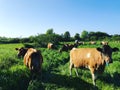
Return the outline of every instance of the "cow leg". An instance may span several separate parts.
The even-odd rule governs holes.
[[[96,81],[97,75],[94,70],[94,68],[90,68],[91,73],[92,75],[93,85],[96,86]]]
[[[77,77],[79,76],[78,73],[78,71],[76,67],[75,66],[75,70]]]
[[[69,66],[70,70],[70,77],[72,74],[72,70],[73,64],[70,59],[70,68]]]
[[[96,81],[97,75],[94,73],[92,73],[92,75],[93,85],[96,86]]]

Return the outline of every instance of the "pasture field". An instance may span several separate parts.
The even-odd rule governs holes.
[[[17,55],[17,51],[14,49],[17,47],[21,47],[24,45],[20,44],[0,44],[0,90],[95,90],[93,89],[101,90],[120,90],[120,51],[116,52],[113,53],[113,63],[108,66],[106,66],[104,73],[99,77],[98,78],[96,82],[97,86],[98,87],[94,87],[92,84],[92,80],[91,75],[89,70],[83,70],[79,69],[78,71],[79,73],[79,77],[77,77],[73,69],[71,78],[69,75],[69,52],[58,52],[58,48],[57,50],[49,50],[46,48],[36,48],[40,50],[41,50],[43,56],[44,62],[43,60],[42,71],[42,79],[38,78],[32,81],[30,79],[30,73],[28,69],[23,65],[23,58],[18,58]],[[83,45],[79,46],[79,48],[84,47],[100,47],[99,42],[95,45]],[[111,42],[108,44],[112,47],[118,47],[120,50],[120,43],[115,43]]]

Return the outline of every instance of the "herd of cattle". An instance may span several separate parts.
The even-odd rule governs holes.
[[[102,46],[102,48],[98,47],[99,48],[77,48],[78,45],[82,43],[80,42],[78,42],[74,44],[67,44],[63,45],[61,49],[58,51],[61,52],[62,50],[66,51],[70,50],[70,67],[69,65],[70,70],[70,74],[71,76],[71,71],[74,66],[77,77],[78,75],[77,69],[80,68],[88,68],[90,71],[92,76],[93,84],[94,85],[96,85],[96,79],[99,74],[103,73],[106,65],[108,65],[108,64],[113,62],[112,59],[112,52],[118,51],[119,49],[115,47],[116,48],[111,48],[108,44],[108,42],[101,42]],[[43,57],[40,50],[37,50],[33,48],[25,48],[21,47],[23,48],[16,48],[16,49],[18,52],[18,57],[22,56],[23,58],[24,56],[24,64],[30,69],[31,73],[36,73],[40,72],[41,74],[42,65],[43,61]],[[53,48],[53,44],[52,43],[48,43],[47,49],[51,49]],[[92,44],[95,44],[95,42],[92,42]],[[83,42],[82,44],[84,44]]]
[[[70,50],[75,47],[76,48],[80,45],[85,45],[85,42],[80,41],[82,42],[79,41],[75,41],[75,43],[73,44],[63,44],[63,45],[59,50],[59,52],[66,51]],[[55,47],[56,46],[52,43],[48,43],[47,48],[50,49],[54,49]],[[91,41],[87,43],[90,45],[95,45],[97,43],[95,41]],[[108,42],[107,41],[103,41],[99,43],[102,45],[108,45]]]

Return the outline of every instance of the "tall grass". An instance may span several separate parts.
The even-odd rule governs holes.
[[[16,47],[20,47],[23,45],[21,44],[4,44],[0,45],[0,87],[4,90],[26,90],[27,86],[26,86],[29,80],[29,73],[27,69],[26,68],[25,66],[24,68],[23,61],[22,59],[18,59],[17,56],[17,52],[15,50]]]
[[[92,80],[91,75],[89,70],[83,70],[79,69],[78,71],[79,73],[79,77],[77,77],[74,71],[74,68],[72,71],[72,77],[69,76],[69,52],[63,52],[59,53],[58,50],[49,50],[46,48],[37,48],[40,49],[44,59],[42,67],[42,79],[36,78],[35,80],[31,81],[30,77],[30,73],[27,67],[23,65],[23,58],[18,58],[17,55],[17,51],[15,51],[16,46],[17,47],[21,47],[24,45],[20,44],[1,44],[0,47],[0,88],[2,88],[4,90],[95,90],[93,89],[102,90],[120,90],[120,68],[119,70],[120,64],[120,52],[114,52],[113,55],[113,63],[108,66],[105,68],[105,72],[99,77],[98,78],[96,83],[98,87],[94,87],[92,84]],[[100,46],[98,41],[97,45],[87,45],[79,46],[79,48],[84,47],[92,47],[90,48],[97,47],[102,47]],[[110,46],[115,47],[119,47],[120,50],[120,44],[118,44],[110,43]]]

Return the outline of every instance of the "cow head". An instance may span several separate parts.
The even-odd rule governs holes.
[[[59,52],[66,51],[70,50],[69,49],[68,47],[70,46],[68,44],[64,44],[59,50]]]
[[[102,58],[105,60],[106,64],[112,63],[113,62],[112,57],[112,52],[118,51],[120,49],[116,48],[112,48],[108,45],[103,45],[103,47],[101,48],[97,48],[97,50],[101,52]]]
[[[28,49],[26,48],[20,47],[22,48],[14,48],[18,51],[18,55],[17,53],[18,57],[21,57],[22,56],[23,58]]]

